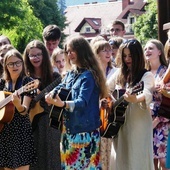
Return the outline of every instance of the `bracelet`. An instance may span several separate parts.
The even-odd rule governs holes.
[[[64,100],[64,104],[62,108],[64,108],[62,109],[66,108],[66,102]]]
[[[26,110],[26,106],[22,106],[24,107],[23,111],[19,112],[20,113],[24,113]]]

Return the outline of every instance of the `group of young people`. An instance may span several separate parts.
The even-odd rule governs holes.
[[[0,89],[4,91],[11,92],[11,100],[14,106],[14,115],[11,121],[7,122],[1,122],[3,127],[0,133],[0,167],[4,167],[7,170],[13,169],[24,170],[44,170],[69,169],[106,170],[110,169],[115,170],[157,170],[160,166],[165,170],[165,164],[166,152],[163,152],[167,146],[169,124],[169,120],[162,117],[158,117],[158,110],[162,100],[162,96],[169,93],[164,87],[169,80],[168,58],[164,53],[164,48],[161,42],[157,40],[151,40],[147,42],[144,48],[137,39],[124,40],[123,36],[125,32],[124,25],[119,21],[115,21],[110,30],[113,36],[108,42],[102,37],[97,37],[89,43],[84,37],[80,36],[67,37],[62,50],[58,48],[61,36],[61,30],[55,25],[50,25],[45,28],[43,32],[43,39],[44,43],[38,40],[34,40],[28,43],[22,56],[14,47],[6,52],[3,59],[3,72],[0,81]],[[124,100],[128,102],[125,112],[125,122],[121,127],[116,138],[113,139],[101,138],[100,131],[101,122],[100,113],[100,107],[105,98],[108,98],[110,93],[123,88],[126,92],[123,94]],[[51,110],[51,106],[55,106],[62,110],[61,129],[56,129],[49,126],[50,120],[49,114]],[[131,89],[140,82],[143,82],[143,87],[141,92],[136,94],[131,93]],[[33,81],[33,88],[20,94],[19,89],[24,86],[26,86]],[[54,80],[58,80],[57,84],[51,89],[40,95]],[[42,108],[41,112],[36,111],[30,122],[30,114],[34,107]],[[62,99],[59,92],[63,90],[67,91],[67,97]],[[55,72],[55,63],[60,65]],[[39,84],[38,87],[34,84],[36,79]],[[36,96],[41,96],[39,100]],[[36,102],[33,106],[34,99]]]

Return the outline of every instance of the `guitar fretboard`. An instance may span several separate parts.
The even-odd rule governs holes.
[[[37,102],[42,98],[46,95],[45,94],[49,92],[61,82],[61,77],[58,78],[49,85],[38,94],[33,100],[33,102]]]

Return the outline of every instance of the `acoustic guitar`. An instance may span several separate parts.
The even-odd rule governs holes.
[[[119,89],[115,91],[114,92],[113,94],[114,98],[120,97],[113,103],[115,104],[111,104],[110,108],[108,112],[107,117],[105,117],[106,121],[105,120],[104,125],[102,123],[102,126],[100,128],[101,136],[107,138],[112,138],[116,137],[121,126],[124,124],[125,120],[125,113],[128,103],[128,102],[124,100],[124,96],[123,95],[125,91],[124,89]],[[144,86],[144,82],[142,81],[138,83],[131,89],[130,88],[131,92],[130,94],[136,94],[143,91]],[[118,97],[115,97],[115,93],[116,95]]]
[[[53,104],[50,112],[50,126],[57,129],[61,129],[62,116],[63,114],[64,109],[60,107],[58,107],[54,105]],[[60,88],[58,92],[58,95],[62,101],[72,100],[71,99],[71,90],[66,89],[64,88]]]
[[[0,92],[0,129],[1,131],[4,125],[4,123],[9,123],[13,119],[15,108],[12,102],[12,94],[11,92],[1,91]],[[28,83],[17,90],[18,95],[20,95],[24,92],[28,92],[33,90],[37,88],[39,84],[39,80],[37,79],[35,80],[34,80]]]
[[[34,117],[39,114],[43,112],[44,110],[44,109],[42,106],[41,108],[40,101],[43,97],[57,86],[61,81],[61,77],[59,78],[58,78],[50,84],[39,93],[32,101],[30,105],[29,116],[31,122],[33,122]]]
[[[165,96],[162,94],[162,99],[158,112],[158,116],[161,116],[165,118],[170,119],[170,98]],[[166,86],[165,88],[168,94],[170,94],[170,87]]]

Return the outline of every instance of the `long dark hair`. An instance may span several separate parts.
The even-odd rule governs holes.
[[[48,52],[45,46],[42,41],[36,40],[34,40],[29,43],[28,44],[25,49],[24,52],[23,56],[26,69],[26,73],[30,76],[34,78],[35,77],[34,72],[35,74],[35,69],[33,65],[31,63],[29,57],[29,53],[30,49],[34,48],[38,48],[38,49],[42,50],[42,55],[43,55],[42,59],[41,70],[41,83],[43,87],[46,87],[51,81],[52,83],[53,77],[53,71]]]
[[[145,66],[145,60],[143,50],[141,45],[139,41],[135,39],[130,39],[121,44],[120,48],[121,62],[121,72],[119,76],[120,83],[124,87],[127,82],[131,87],[133,84],[133,83],[141,73],[144,70]],[[124,49],[127,48],[131,51],[130,52],[132,60],[132,65],[130,70],[126,64],[125,65],[124,56]]]

